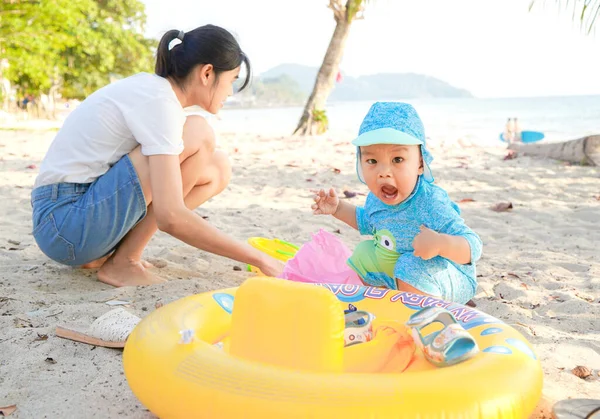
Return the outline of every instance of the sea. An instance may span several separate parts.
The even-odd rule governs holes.
[[[570,140],[593,134],[600,134],[600,96],[569,96],[564,97],[510,98],[436,98],[400,100],[412,104],[422,118],[428,140],[437,143],[450,143],[458,140],[485,145],[502,145],[498,137],[504,130],[508,118],[518,118],[521,130],[538,131],[545,133],[544,141],[551,142]],[[285,136],[293,132],[302,113],[303,107],[235,108],[228,108],[227,104],[217,117],[208,116],[217,132],[240,132],[264,135]],[[356,136],[361,122],[373,102],[359,101],[355,102],[329,102],[326,107],[329,123],[329,132],[325,135],[349,138]]]

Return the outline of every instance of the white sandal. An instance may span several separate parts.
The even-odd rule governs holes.
[[[124,348],[127,338],[133,329],[142,319],[121,308],[116,308],[104,314],[97,319],[84,331],[76,329],[80,329],[76,327],[57,326],[56,331],[56,336],[75,341],[92,345],[113,348]]]

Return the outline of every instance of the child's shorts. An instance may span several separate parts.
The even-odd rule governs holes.
[[[33,235],[41,251],[54,261],[68,265],[81,265],[96,260],[112,252],[127,233],[140,221],[145,217],[147,208],[140,181],[129,157],[125,155],[104,174],[92,183],[81,184],[75,183],[60,183],[43,186],[33,189],[31,196],[31,202],[33,209]]]
[[[396,278],[421,291],[426,294],[440,297],[445,300],[464,304],[474,296],[476,289],[476,282],[460,271],[455,264],[444,258],[438,256],[429,260],[424,260],[409,253],[400,254],[377,245],[373,240],[367,240],[358,244],[348,261],[348,265],[357,273],[366,284],[377,287],[384,287],[397,290]]]

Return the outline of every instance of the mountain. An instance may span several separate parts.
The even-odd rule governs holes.
[[[308,95],[311,93],[317,74],[318,68],[311,67],[297,64],[282,64],[260,74],[259,78],[262,80],[269,79],[276,79],[284,75],[286,75],[293,79],[304,93]]]
[[[472,97],[471,93],[466,90],[455,87],[439,79],[430,76],[412,73],[386,73],[362,76],[356,78],[345,75],[342,71],[343,80],[335,85],[329,100],[346,101],[373,100],[386,100],[443,97]],[[281,64],[259,75],[261,80],[276,79],[285,75],[294,80],[303,93],[307,95],[311,93],[318,70],[318,68],[294,64]]]

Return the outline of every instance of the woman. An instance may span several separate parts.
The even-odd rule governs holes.
[[[249,61],[231,34],[220,27],[205,25],[187,33],[172,29],[161,38],[157,53],[155,74],[141,73],[101,88],[86,99],[66,119],[43,160],[32,194],[33,218],[33,235],[40,248],[49,258],[64,264],[98,268],[99,281],[115,286],[147,285],[164,281],[147,271],[149,264],[141,260],[142,253],[155,232],[159,229],[197,248],[259,267],[266,275],[277,276],[283,269],[282,263],[245,244],[234,240],[194,213],[193,209],[225,189],[232,174],[227,155],[215,149],[214,133],[203,117],[185,116],[183,108],[196,105],[215,115],[231,93],[243,63],[246,68],[246,77],[240,90],[248,85],[251,73]]]

